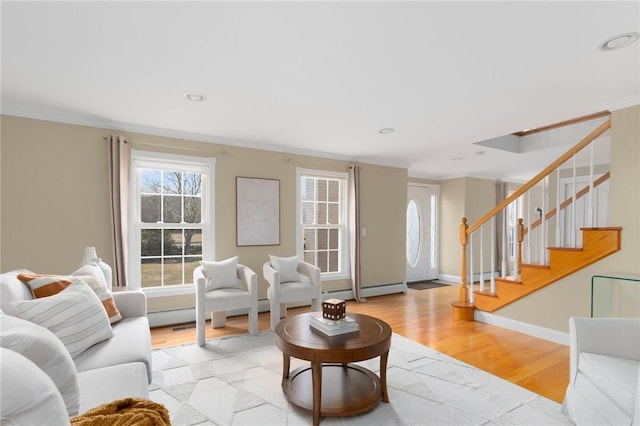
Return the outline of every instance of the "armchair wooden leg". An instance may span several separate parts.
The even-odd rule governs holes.
[[[280,306],[280,319],[282,318],[286,318],[287,314],[287,304],[285,303],[281,303]]]
[[[220,328],[225,326],[226,322],[226,313],[225,311],[222,311],[218,312],[212,312],[211,315],[211,327],[214,328]]]

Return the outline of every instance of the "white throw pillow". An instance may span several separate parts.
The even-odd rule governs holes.
[[[205,290],[209,291],[222,288],[242,288],[237,272],[238,264],[238,256],[233,257],[222,261],[215,262],[207,261],[200,261],[204,271],[204,275],[207,280]]]
[[[73,358],[91,346],[112,337],[113,333],[109,319],[98,297],[88,285],[82,281],[78,280],[73,282],[62,291],[52,296],[26,301],[15,301],[11,302],[16,316],[43,326],[53,332],[63,343]]]
[[[0,365],[2,365],[2,374],[0,374],[0,388],[2,389],[0,405],[0,424],[5,425],[69,425],[69,419],[63,399],[50,377],[25,356],[6,348],[0,348]]]
[[[293,282],[301,281],[301,278],[297,270],[299,263],[299,258],[296,256],[286,258],[269,255],[273,267],[280,275],[280,283]]]
[[[0,347],[9,349],[22,355],[30,360],[49,376],[57,388],[63,399],[69,416],[77,415],[79,408],[79,393],[77,373],[75,365],[68,351],[62,343],[50,330],[29,321],[9,315],[0,314]],[[11,367],[3,365],[3,370]]]
[[[113,324],[119,321],[123,318],[117,308],[111,292],[108,288],[107,282],[103,272],[99,266],[95,262],[90,262],[72,273],[71,276],[81,280],[88,284],[97,295],[106,311],[110,321]]]
[[[23,273],[18,275],[19,279],[30,287],[35,298],[48,297],[58,293],[67,287],[74,280],[81,280],[88,284],[96,294],[103,305],[111,323],[121,321],[122,317],[116,306],[115,302],[109,289],[103,272],[96,263],[92,262],[81,267],[70,275],[59,275],[45,274]]]

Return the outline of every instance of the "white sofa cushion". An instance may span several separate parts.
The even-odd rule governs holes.
[[[31,322],[12,316],[0,314],[0,346],[9,349],[24,356],[34,363],[51,378],[63,398],[68,415],[73,416],[78,413],[79,405],[79,394],[76,368],[70,354],[60,340],[49,330]],[[14,367],[8,365],[3,365],[3,370]]]
[[[0,377],[0,418],[3,425],[48,425],[52,426],[69,424],[69,417],[62,397],[50,377],[31,361],[18,353],[6,348],[0,348],[0,363],[2,370]]]
[[[107,366],[137,362],[143,362],[147,367],[147,383],[150,383],[151,377],[151,345],[148,319],[145,317],[135,317],[133,318],[126,318],[112,326],[113,333],[113,337],[109,339],[92,346],[74,359],[78,373]]]
[[[59,293],[52,296],[31,300],[15,301],[11,302],[16,316],[46,327],[50,330],[60,339],[72,356],[74,358],[91,346],[113,336],[112,328],[106,313],[99,299],[90,287],[82,281],[75,281]]]
[[[584,352],[580,355],[579,365],[578,369],[586,378],[593,383],[597,383],[603,394],[624,411],[627,416],[631,417],[633,413],[638,383],[638,377],[640,365],[640,361],[599,354]]]
[[[78,374],[79,387],[80,391],[80,414],[101,404],[124,398],[131,397],[148,398],[147,372],[145,364],[140,362],[135,362],[85,371]]]

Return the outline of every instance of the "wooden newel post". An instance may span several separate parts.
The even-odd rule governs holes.
[[[463,216],[461,223],[459,227],[459,233],[461,248],[461,284],[459,292],[459,303],[468,303],[469,299],[468,296],[467,269],[467,259],[466,250],[468,242],[467,230],[468,228],[467,222],[467,218]]]

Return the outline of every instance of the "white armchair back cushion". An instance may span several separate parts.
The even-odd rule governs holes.
[[[297,256],[289,257],[280,257],[269,255],[271,262],[272,267],[279,273],[279,279],[280,283],[293,282],[297,282],[302,280],[298,272],[298,268],[300,261]]]
[[[242,288],[242,284],[239,279],[238,274],[238,256],[233,257],[222,261],[202,261],[199,263],[203,266],[204,275],[207,280],[206,282],[205,291],[209,291],[222,288]]]

